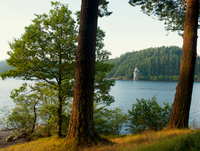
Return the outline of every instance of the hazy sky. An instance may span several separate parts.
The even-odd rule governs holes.
[[[147,16],[141,12],[139,7],[133,7],[128,4],[128,0],[109,0],[109,10],[114,12],[111,16],[107,17],[99,18],[98,23],[102,30],[106,31],[106,36],[104,41],[105,45],[105,49],[111,52],[112,54],[111,58],[119,57],[122,54],[129,52],[136,51],[151,47],[169,46],[174,45],[182,47],[182,38],[176,33],[171,33],[167,36],[167,32],[164,27],[164,23]],[[0,60],[5,60],[9,56],[5,53],[10,50],[8,43],[8,41],[12,42],[14,37],[19,38],[24,32],[24,27],[29,25],[34,18],[34,14],[48,13],[51,8],[50,0],[0,0],[0,16],[1,20],[0,29]],[[74,13],[80,9],[81,5],[81,0],[61,0],[58,2],[69,4],[69,9]],[[198,54],[200,54],[200,46],[197,46]]]

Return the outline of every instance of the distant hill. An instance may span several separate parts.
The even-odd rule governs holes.
[[[125,79],[129,79],[132,80],[133,78],[133,72],[136,66],[139,70],[139,79],[142,80],[178,80],[180,65],[182,54],[182,50],[180,47],[174,46],[168,47],[162,46],[164,47],[150,48],[138,51],[128,52],[122,55],[118,58],[113,59],[109,59],[108,62],[115,65],[114,67],[108,75],[107,78]],[[200,56],[197,56],[195,72],[195,80],[196,80],[200,81]],[[0,73],[2,73],[6,71],[7,70],[14,69],[7,65],[6,61],[0,61]]]
[[[0,61],[0,73],[2,73],[6,71],[7,70],[13,69],[13,68],[6,64],[8,63],[5,61]]]
[[[118,58],[108,60],[109,63],[114,64],[116,65],[108,75],[108,78],[129,79],[133,79],[133,72],[136,66],[139,70],[139,79],[142,80],[178,80],[179,71],[180,69],[180,65],[182,54],[182,49],[176,46],[167,47],[163,46],[163,47],[154,48],[150,48],[138,51],[129,52],[122,55]],[[196,61],[195,80],[200,80],[200,57],[198,56]]]
[[[0,61],[0,67],[8,65],[7,64],[7,62],[5,61]]]

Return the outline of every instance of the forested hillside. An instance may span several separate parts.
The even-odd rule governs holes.
[[[115,65],[111,72],[109,73],[107,77],[110,78],[129,79],[133,79],[133,72],[136,66],[139,70],[139,79],[142,80],[178,80],[180,65],[182,54],[182,49],[179,47],[175,46],[167,47],[163,46],[163,47],[154,48],[150,48],[138,51],[128,52],[122,55],[118,58],[113,59],[109,59],[108,62]],[[195,80],[200,80],[200,56],[198,56],[196,62],[195,76]],[[6,61],[0,61],[0,73],[3,73],[4,71],[12,69],[11,67],[7,65]]]
[[[120,56],[119,58],[111,59],[108,62],[116,65],[108,75],[108,78],[114,78],[133,79],[133,72],[136,66],[139,70],[139,76],[140,80],[178,80],[180,65],[182,54],[182,49],[176,46],[167,47],[163,46],[163,47],[154,48],[150,48],[139,51],[135,51],[126,53]],[[200,58],[198,55],[196,63],[195,80],[200,80],[198,77],[200,74]]]
[[[13,69],[8,65],[7,65],[6,61],[0,61],[0,73],[2,73],[6,71],[7,70]]]

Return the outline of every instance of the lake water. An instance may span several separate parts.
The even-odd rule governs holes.
[[[124,111],[131,110],[132,104],[136,102],[136,98],[140,99],[142,98],[146,99],[150,99],[155,95],[157,99],[157,102],[162,106],[164,101],[165,102],[169,102],[170,104],[174,102],[175,89],[177,85],[177,82],[154,81],[130,81],[116,80],[116,82],[115,86],[111,88],[110,94],[115,97],[115,102],[111,104],[110,108],[118,107],[120,108],[124,108]],[[0,80],[0,108],[7,106],[12,109],[15,105],[10,97],[10,92],[15,88],[19,88],[24,81],[13,79],[8,79],[4,80]],[[192,102],[191,106],[190,111],[189,123],[191,124],[194,120],[198,123],[200,123],[200,109],[199,111],[200,103],[200,82],[194,82],[193,93],[192,98]],[[35,82],[31,81],[28,81],[29,84],[33,84]]]
[[[7,107],[11,108],[15,107],[15,104],[10,97],[10,94],[12,90],[16,88],[16,89],[20,87],[22,84],[23,83],[27,82],[29,84],[34,84],[34,82],[32,81],[25,81],[13,79],[9,78],[11,79],[8,79],[4,80],[0,79],[0,108]]]
[[[111,108],[118,107],[122,108],[126,111],[131,110],[133,102],[134,103],[136,103],[136,98],[140,99],[142,98],[146,99],[150,99],[154,96],[154,94],[157,99],[156,101],[162,106],[163,106],[163,102],[173,103],[177,84],[177,82],[161,81],[135,81],[117,80],[115,85],[111,90],[110,94],[115,97],[115,102],[110,106]],[[199,111],[200,103],[200,82],[194,82],[193,92],[192,97],[192,101],[190,111],[189,121],[190,125],[195,119],[195,122],[200,124],[200,109]]]

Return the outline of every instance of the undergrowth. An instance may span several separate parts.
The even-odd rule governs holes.
[[[180,130],[176,129],[178,130],[161,131],[157,132],[151,131],[147,131],[141,134],[132,135],[114,136],[102,136],[105,137],[114,143],[110,144],[106,144],[108,145],[102,144],[100,143],[92,147],[88,148],[82,148],[78,150],[87,151],[106,151],[104,150],[111,151],[130,151],[134,150],[139,151],[175,151],[182,150],[180,151],[196,150],[200,150],[200,131],[196,130],[193,131],[188,129],[182,129]],[[41,138],[39,139],[28,143],[20,144],[1,149],[0,151],[36,151],[34,150],[41,151],[56,151],[77,150],[73,144],[73,140],[68,140],[65,138],[59,138],[56,136],[51,136],[53,137]]]

